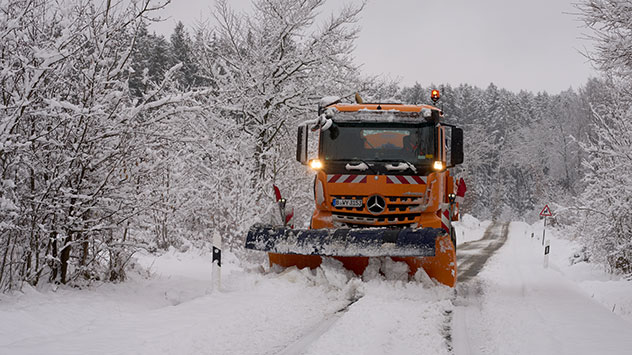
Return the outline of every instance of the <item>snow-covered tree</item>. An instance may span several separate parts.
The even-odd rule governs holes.
[[[593,118],[589,142],[583,146],[588,155],[584,165],[587,169],[584,181],[587,186],[579,201],[581,210],[586,211],[584,223],[580,225],[580,230],[596,259],[607,262],[612,269],[632,274],[632,211],[630,207],[632,203],[632,119],[632,7],[627,0],[592,0],[583,2],[578,5],[585,23],[592,31],[592,37],[595,43],[595,52],[588,55],[604,75],[604,86],[597,101],[591,102],[593,110]]]
[[[159,145],[171,130],[170,120],[173,115],[187,112],[187,95],[178,94],[172,88],[173,68],[158,82],[149,84],[140,97],[133,97],[129,91],[130,56],[147,15],[153,9],[148,1],[99,5],[89,0],[72,0],[56,2],[11,0],[1,3],[0,18],[2,69],[0,76],[0,164],[2,168],[0,258],[0,289],[12,288],[25,281],[35,284],[42,279],[64,283],[82,278],[102,278],[117,280],[124,278],[124,267],[133,251],[134,238],[129,233],[129,221],[156,202],[140,185],[142,176],[151,176],[164,162],[148,154],[148,147]]]
[[[460,177],[464,177],[468,184],[468,193],[462,208],[464,212],[475,213],[479,218],[514,219],[534,220],[543,204],[554,202],[566,206],[582,188],[583,169],[580,165],[583,152],[579,148],[579,142],[585,142],[588,136],[587,126],[589,118],[584,96],[569,90],[556,95],[550,95],[544,92],[536,94],[524,91],[513,93],[491,84],[485,90],[468,85],[452,86],[431,84],[426,89],[418,84],[411,88],[402,88],[399,99],[404,102],[430,103],[429,90],[436,88],[442,89],[442,97],[438,104],[444,111],[446,122],[464,127],[465,133],[465,163],[456,170]]]
[[[351,53],[358,30],[355,24],[362,7],[346,6],[320,22],[316,20],[318,11],[326,0],[310,0],[298,2],[289,0],[253,1],[252,15],[237,13],[231,9],[226,1],[219,1],[214,13],[219,24],[216,28],[200,30],[195,36],[196,53],[201,77],[212,81],[213,94],[209,95],[204,116],[196,124],[200,148],[194,162],[195,179],[204,185],[204,193],[208,197],[205,209],[210,212],[213,228],[220,230],[231,245],[241,245],[247,227],[261,216],[272,200],[272,183],[278,184],[289,200],[297,209],[296,221],[307,220],[312,208],[311,179],[305,168],[295,162],[295,144],[296,129],[299,123],[316,116],[317,102],[322,96],[331,95],[345,96],[355,92],[359,85],[357,69],[352,60]]]
[[[189,35],[182,22],[178,22],[170,39],[171,52],[176,62],[182,63],[182,69],[179,71],[178,80],[183,87],[188,88],[199,85],[199,80],[196,80],[196,76],[198,69],[194,61],[193,47],[193,43]]]

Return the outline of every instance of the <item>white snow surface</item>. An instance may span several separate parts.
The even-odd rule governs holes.
[[[355,335],[353,343],[345,342],[344,353],[381,354],[399,350],[407,352],[421,345],[437,354],[447,353],[447,346],[441,335],[444,308],[450,308],[451,289],[426,282],[410,282],[398,280],[408,271],[400,269],[403,264],[382,259],[383,265],[373,265],[375,275],[367,274],[368,283],[354,277],[335,260],[329,258],[317,271],[288,269],[278,273],[271,272],[263,273],[257,268],[244,270],[233,255],[224,253],[224,261],[221,290],[210,290],[211,265],[210,255],[194,250],[184,253],[172,250],[161,256],[139,255],[138,262],[149,268],[153,275],[149,279],[138,275],[123,284],[105,284],[82,290],[66,288],[37,290],[26,287],[22,293],[2,297],[0,306],[0,354],[277,354],[310,333],[328,318],[339,318],[336,312],[358,299],[331,329],[353,330]],[[310,353],[337,353],[341,347],[339,334],[328,330],[323,336],[308,342],[300,351]],[[399,329],[402,322],[417,322],[418,326],[403,333]],[[388,277],[380,276],[375,268],[380,266]],[[411,341],[407,337],[417,333],[422,334]],[[429,333],[437,336],[422,336]]]
[[[452,326],[453,330],[454,352],[458,354],[629,354],[632,348],[632,326],[629,315],[630,302],[632,298],[632,284],[599,270],[594,266],[585,263],[570,265],[569,258],[576,246],[572,243],[557,236],[555,231],[546,229],[546,238],[551,242],[549,267],[544,269],[544,248],[542,244],[542,226],[538,224],[531,226],[521,222],[513,222],[510,226],[508,239],[505,245],[493,256],[475,279],[458,285],[458,295]],[[619,302],[621,309],[618,313],[612,312],[613,302]]]
[[[333,259],[327,259],[321,268],[311,271],[292,268],[282,271],[243,266],[233,254],[223,254],[222,289],[210,290],[211,265],[209,253],[192,248],[184,253],[172,249],[162,255],[138,254],[136,262],[150,271],[131,272],[129,281],[119,284],[99,284],[85,289],[59,288],[24,288],[22,292],[0,296],[0,354],[450,354],[627,354],[632,347],[632,289],[630,283],[608,274],[593,265],[585,263],[570,265],[569,258],[578,247],[547,229],[551,244],[549,268],[544,269],[541,226],[515,222],[510,225],[508,241],[487,263],[478,276],[457,286],[456,291],[428,280],[425,274],[418,274],[415,281],[406,281],[405,265],[386,259],[374,260],[362,279],[354,277]],[[459,243],[480,238],[489,222],[480,222],[469,215],[457,224]]]
[[[468,214],[462,216],[461,220],[457,222],[453,222],[457,237],[457,245],[470,241],[482,239],[485,230],[491,223],[491,221],[480,221],[474,217]]]

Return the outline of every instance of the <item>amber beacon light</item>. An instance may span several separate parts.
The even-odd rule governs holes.
[[[431,97],[432,101],[436,103],[440,98],[440,91],[435,89],[431,91]]]

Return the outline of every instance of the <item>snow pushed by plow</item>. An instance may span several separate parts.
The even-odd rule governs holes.
[[[365,295],[350,306],[346,312],[326,333],[305,349],[305,354],[328,354],[332,353],[351,354],[411,354],[420,352],[436,354],[448,354],[450,345],[446,340],[447,332],[447,316],[453,308],[451,300],[452,290],[444,286],[428,289],[419,284],[375,280],[362,285],[361,292]]]
[[[311,270],[293,268],[264,272],[259,268],[244,270],[233,255],[225,255],[221,291],[210,290],[211,255],[194,250],[183,254],[173,250],[161,256],[139,255],[137,263],[150,268],[152,278],[137,276],[123,284],[106,284],[83,290],[59,289],[55,291],[26,289],[24,294],[3,297],[0,307],[0,348],[11,354],[301,354],[343,353],[358,354],[408,353],[424,349],[434,354],[448,354],[450,345],[447,338],[453,290],[417,275],[418,281],[409,282],[403,265],[385,259],[374,262],[367,271],[364,281],[345,269],[335,259],[327,259],[319,269]]]
[[[322,287],[335,298],[344,299],[347,304],[332,314],[326,315],[321,322],[286,347],[280,354],[331,354],[335,353],[358,354],[415,353],[424,348],[432,354],[446,354],[450,353],[449,332],[449,316],[452,311],[453,289],[439,284],[431,280],[420,270],[412,281],[408,281],[408,269],[406,263],[394,262],[389,258],[373,258],[361,280],[348,270],[344,269],[341,263],[331,258],[325,258],[321,266],[313,271],[291,268],[282,272],[280,276],[286,278],[301,274],[304,282]]]

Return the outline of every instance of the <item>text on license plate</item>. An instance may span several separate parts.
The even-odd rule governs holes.
[[[362,207],[363,203],[361,199],[335,199],[332,204],[336,207]]]

